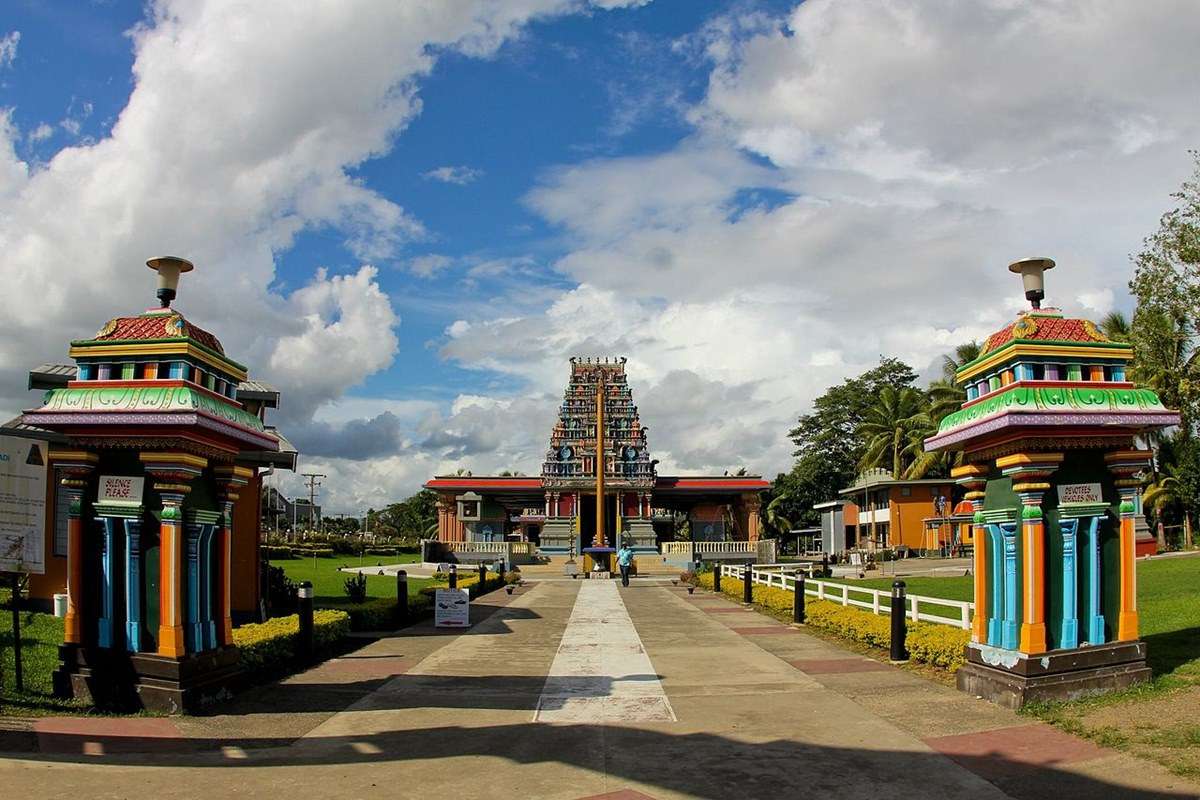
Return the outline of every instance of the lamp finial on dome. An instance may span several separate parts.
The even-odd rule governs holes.
[[[163,256],[150,259],[146,263],[149,268],[158,272],[158,287],[156,295],[160,302],[162,308],[167,308],[176,297],[180,274],[194,270],[194,264],[186,259],[174,256]]]

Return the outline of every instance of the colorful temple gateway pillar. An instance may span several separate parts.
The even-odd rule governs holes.
[[[1021,274],[1033,308],[987,339],[978,358],[957,370],[956,382],[967,389],[967,402],[941,422],[938,433],[926,441],[926,450],[961,450],[963,463],[953,473],[975,508],[975,615],[964,667],[956,674],[960,689],[1014,707],[1037,701],[1070,699],[1147,680],[1146,645],[1138,639],[1135,548],[1138,474],[1149,462],[1149,453],[1133,447],[1138,435],[1178,423],[1178,414],[1164,407],[1154,393],[1126,381],[1126,368],[1133,355],[1130,345],[1109,341],[1091,321],[1067,318],[1055,309],[1041,308],[1044,274],[1055,262],[1038,258],[1013,263],[1010,270]]]
[[[221,522],[219,539],[216,546],[217,554],[218,577],[216,584],[220,589],[216,618],[217,622],[218,644],[222,646],[233,645],[232,606],[231,598],[233,531],[233,507],[239,496],[239,491],[248,484],[254,472],[246,467],[228,465],[215,468],[214,473],[218,482],[221,507]]]
[[[1137,639],[1139,626],[1136,591],[1135,532],[1135,517],[1141,481],[1134,476],[1149,466],[1152,455],[1150,451],[1131,449],[1106,454],[1105,461],[1116,479],[1114,483],[1120,496],[1119,513],[1119,563],[1120,599],[1117,636],[1118,641],[1133,641]]]
[[[69,353],[76,363],[75,376],[48,390],[40,407],[24,412],[22,423],[57,434],[70,445],[51,450],[50,459],[69,498],[67,570],[68,608],[59,668],[54,673],[55,693],[104,704],[174,712],[203,705],[223,695],[239,669],[232,633],[232,522],[238,489],[254,479],[256,464],[277,463],[281,439],[263,423],[264,402],[239,399],[238,388],[248,378],[246,368],[226,356],[219,340],[170,308],[179,274],[193,269],[188,261],[167,257],[147,262],[159,274],[161,307],[105,323],[93,338],[71,342]],[[257,546],[248,551],[253,568],[251,592],[257,595]],[[256,383],[251,393],[267,391]]]
[[[973,581],[975,597],[987,597],[987,558],[988,548],[985,521],[983,514],[987,469],[979,464],[966,464],[952,469],[951,476],[965,490],[964,499],[970,503],[973,511]],[[972,641],[979,643],[988,641],[988,622],[991,615],[987,607],[982,605],[977,605],[972,623]]]
[[[84,534],[83,515],[84,497],[89,478],[99,459],[97,455],[89,452],[52,450],[49,457],[51,465],[62,475],[61,484],[66,492],[68,501],[67,546],[68,553],[67,588],[68,603],[64,623],[64,642],[73,645],[83,644],[82,616],[80,610],[83,594]]]

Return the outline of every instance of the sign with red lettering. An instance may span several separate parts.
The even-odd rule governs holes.
[[[136,506],[142,503],[144,477],[122,476],[101,476],[99,482],[97,502],[101,504]]]

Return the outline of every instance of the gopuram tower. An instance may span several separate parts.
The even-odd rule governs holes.
[[[542,470],[542,480],[545,491],[546,522],[541,535],[542,553],[565,553],[614,548],[626,543],[638,552],[656,552],[656,542],[651,520],[651,495],[656,483],[655,464],[648,455],[646,428],[641,425],[625,372],[626,358],[612,359],[572,358],[570,378]]]

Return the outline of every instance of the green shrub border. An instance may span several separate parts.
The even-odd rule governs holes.
[[[859,643],[886,650],[890,647],[890,616],[876,615],[867,611],[826,600],[807,599],[805,606],[806,625]],[[970,636],[969,631],[945,625],[909,620],[907,624],[906,645],[912,660],[928,664],[955,673],[965,662],[965,648]],[[754,604],[776,615],[790,617],[794,601],[793,592],[755,584],[752,591]],[[741,602],[744,589],[743,580],[723,576],[721,592]],[[697,584],[710,590],[714,587],[712,573],[703,573],[697,577]]]

